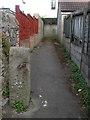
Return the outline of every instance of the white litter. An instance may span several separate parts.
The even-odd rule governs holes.
[[[43,106],[46,107],[48,102],[46,101],[42,102],[44,101],[41,102],[44,103]]]
[[[17,82],[13,85],[17,85],[19,83]]]
[[[82,90],[83,89],[79,89],[78,92],[81,92]]]
[[[49,102],[45,101],[46,104]]]
[[[42,96],[43,95],[39,95],[40,99]]]
[[[16,86],[18,83],[19,82],[16,82]]]
[[[23,82],[20,82],[20,86],[22,83]]]
[[[42,105],[45,107],[48,105],[46,104]]]
[[[59,46],[60,44],[56,42],[54,44]]]

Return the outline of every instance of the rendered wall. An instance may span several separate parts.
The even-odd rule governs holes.
[[[13,106],[15,101],[18,101],[23,102],[24,106],[27,107],[28,107],[30,100],[30,92],[31,88],[30,73],[30,50],[29,48],[15,47],[11,47],[10,51],[9,62],[9,93],[10,105]]]
[[[44,25],[44,35],[45,37],[52,36],[56,36],[57,34],[57,25]]]

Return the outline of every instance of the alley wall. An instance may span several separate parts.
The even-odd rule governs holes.
[[[47,37],[52,36],[56,36],[57,34],[57,25],[44,25],[44,36]]]
[[[30,50],[33,50],[34,46],[37,46],[41,40],[43,36],[43,22],[38,14],[34,14],[33,18],[30,14],[27,14],[27,15],[23,13],[20,9],[18,5],[16,7],[16,19],[18,20],[19,24],[19,31],[20,29],[19,34],[19,46],[30,48]]]
[[[5,88],[7,83],[9,82],[8,79],[8,75],[9,77],[8,73],[9,59],[9,50],[10,46],[18,46],[19,44],[19,26],[18,22],[15,17],[15,13],[8,8],[4,8],[0,9],[0,68],[1,66],[0,71],[0,83],[3,83],[1,84],[0,85],[2,85],[2,87],[0,87],[0,91],[2,91],[3,92]]]
[[[68,51],[71,55],[72,59],[77,65],[81,71],[82,74],[86,81],[87,81],[89,87],[90,85],[90,74],[89,76],[90,72],[90,8],[85,8],[87,9],[78,10],[69,15],[65,17],[63,23],[64,23],[63,36],[63,42],[66,47]]]

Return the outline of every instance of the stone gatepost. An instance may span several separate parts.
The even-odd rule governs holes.
[[[11,47],[10,51],[9,64],[9,87],[10,105],[13,106],[14,102],[17,101],[22,101],[24,103],[25,107],[28,107],[30,100],[30,91],[31,87],[30,74],[30,49],[28,48]]]

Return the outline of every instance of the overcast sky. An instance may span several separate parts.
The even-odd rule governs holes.
[[[39,13],[41,17],[57,17],[57,6],[58,0],[56,0],[56,10],[51,10],[51,0],[23,0],[27,3],[25,5],[24,3],[23,5],[22,0],[0,0],[0,8],[4,7],[5,8],[9,8],[14,11],[15,11],[15,5],[20,5],[20,9],[26,13],[26,14],[29,13],[33,16],[34,13]]]
[[[60,2],[89,2],[90,0],[57,0]]]

